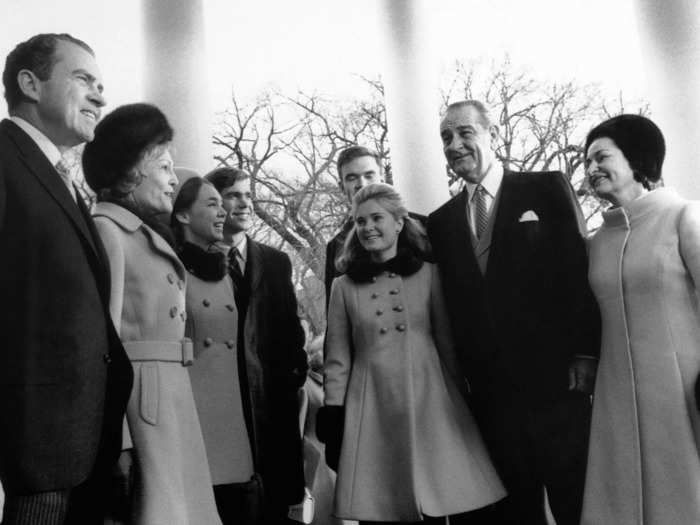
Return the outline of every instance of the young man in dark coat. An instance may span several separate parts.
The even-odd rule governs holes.
[[[61,156],[69,149],[92,138],[104,101],[99,70],[92,50],[83,42],[65,34],[42,34],[18,45],[7,57],[3,80],[10,119],[0,121],[0,300],[2,304],[0,319],[0,478],[6,495],[3,524],[102,524],[110,472],[120,452],[122,421],[132,382],[132,369],[109,317],[109,270],[104,250],[84,201],[73,184]]]
[[[447,163],[466,183],[464,190],[429,216],[428,233],[441,274],[452,330],[471,393],[470,402],[490,452],[509,493],[493,523],[545,525],[544,489],[558,525],[579,524],[590,421],[590,401],[600,343],[600,314],[587,282],[587,260],[580,212],[571,187],[561,172],[514,173],[503,169],[496,159],[494,149],[498,132],[485,106],[477,101],[463,101],[448,106],[440,128]]]
[[[253,212],[249,175],[245,171],[232,168],[217,168],[205,176],[221,194],[227,215],[224,230],[225,242],[228,248],[229,272],[234,283],[234,292],[239,314],[238,348],[244,408],[257,473],[261,476],[264,493],[264,523],[284,523],[289,506],[300,503],[304,496],[302,445],[298,419],[298,391],[304,384],[308,367],[304,344],[304,332],[297,314],[297,304],[292,282],[292,269],[289,257],[283,252],[253,240],[246,233],[252,224]]]

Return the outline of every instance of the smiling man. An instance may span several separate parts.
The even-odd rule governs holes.
[[[132,369],[109,317],[109,272],[103,247],[88,211],[61,157],[70,148],[91,140],[104,103],[100,72],[90,46],[66,34],[42,34],[18,45],[7,57],[3,80],[10,119],[0,122],[0,299],[3,313],[0,318],[0,479],[6,493],[3,524],[102,524],[110,472],[120,452],[122,421],[132,382]]]
[[[578,207],[570,185],[561,172],[533,172],[517,173],[504,170],[494,154],[499,131],[482,102],[470,100],[449,105],[439,128],[445,156],[450,168],[467,183],[464,190],[429,216],[428,233],[441,274],[452,329],[471,394],[471,404],[495,464],[510,495],[497,506],[493,524],[545,525],[544,488],[558,525],[579,524],[590,418],[590,401],[600,340],[600,315],[588,285],[586,252]]]
[[[302,501],[304,494],[304,481],[301,436],[298,421],[298,389],[304,384],[308,367],[304,344],[304,333],[297,314],[297,304],[292,282],[292,269],[289,257],[279,250],[255,241],[247,235],[253,221],[253,204],[249,174],[240,169],[224,167],[215,169],[205,176],[221,194],[224,208],[227,214],[224,226],[224,241],[229,251],[229,273],[234,283],[234,292],[239,315],[237,346],[241,391],[250,393],[244,396],[243,405],[248,432],[251,442],[256,475],[249,483],[215,486],[215,495],[221,514],[231,515],[234,523],[285,523],[288,507]],[[252,500],[260,495],[260,478],[264,489],[262,516],[254,516]]]

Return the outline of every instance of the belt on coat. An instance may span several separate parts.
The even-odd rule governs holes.
[[[191,339],[184,338],[177,342],[155,341],[132,341],[124,342],[123,345],[130,360],[133,361],[151,361],[174,362],[180,363],[184,366],[190,366],[193,362],[193,344]]]

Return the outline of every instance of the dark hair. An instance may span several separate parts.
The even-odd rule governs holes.
[[[369,200],[375,200],[389,213],[397,220],[401,219],[405,222],[397,240],[397,249],[406,249],[423,260],[430,257],[431,248],[426,234],[419,222],[411,218],[400,195],[391,185],[383,183],[373,183],[362,188],[354,195],[352,203],[352,215],[354,219],[358,206]],[[345,241],[343,248],[335,262],[337,270],[344,274],[350,265],[360,259],[369,257],[368,252],[362,247],[357,236],[356,226],[353,226]]]
[[[155,106],[143,103],[119,106],[96,125],[94,140],[86,144],[82,158],[83,170],[86,182],[97,195],[97,201],[106,200],[119,203],[128,197],[141,182],[142,175],[134,168],[148,155],[158,148],[165,147],[173,139],[173,131],[164,114]]]
[[[647,189],[651,189],[651,183],[658,182],[661,176],[663,162],[665,155],[665,141],[662,133],[658,126],[649,119],[640,115],[628,114],[623,114],[611,118],[594,127],[588,134],[585,141],[584,156],[586,156],[591,143],[599,138],[610,138],[622,152],[633,171],[634,179]]]
[[[58,42],[63,41],[77,45],[94,56],[93,50],[84,42],[66,33],[48,33],[35,35],[28,40],[17,45],[7,56],[3,73],[4,96],[7,102],[8,110],[13,110],[22,102],[27,100],[18,85],[17,78],[20,71],[24,69],[32,71],[40,80],[45,81],[49,79],[57,59],[55,53]]]
[[[225,189],[233,185],[240,180],[245,180],[250,178],[250,175],[245,171],[241,169],[232,167],[221,167],[213,169],[203,177],[213,185],[220,193]]]
[[[381,171],[382,166],[381,159],[378,153],[363,146],[355,145],[342,150],[339,154],[336,162],[337,170],[339,177],[342,182],[342,177],[341,172],[342,166],[357,158],[368,156],[373,158]]]
[[[173,208],[170,221],[170,226],[175,238],[176,244],[180,248],[184,242],[184,229],[182,224],[176,217],[177,213],[190,209],[198,197],[202,187],[206,185],[215,187],[210,181],[198,176],[194,176],[186,180],[179,189],[173,204]]]
[[[445,110],[445,115],[449,110],[458,109],[464,107],[473,107],[479,114],[481,123],[483,127],[487,129],[496,125],[487,106],[480,101],[471,99],[469,100],[464,100],[452,103],[447,106]]]

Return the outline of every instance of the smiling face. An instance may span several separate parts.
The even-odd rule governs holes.
[[[231,186],[225,188],[220,192],[223,200],[223,206],[227,214],[225,225],[225,232],[231,235],[235,235],[243,233],[251,227],[253,215],[253,206],[249,178],[245,178],[237,181]]]
[[[143,212],[148,215],[154,215],[162,213],[170,213],[172,209],[172,201],[174,189],[177,184],[177,178],[173,170],[173,163],[169,149],[162,146],[156,146],[152,151],[147,153],[136,168],[141,173],[141,181],[132,193],[134,199]]]
[[[55,51],[56,60],[48,80],[42,81],[27,70],[20,71],[18,78],[25,94],[30,98],[36,101],[35,116],[37,127],[62,151],[82,143],[93,139],[95,126],[100,117],[101,109],[106,103],[102,95],[103,89],[100,72],[94,57],[86,50],[72,42],[58,41]]]
[[[598,196],[607,200],[616,206],[623,205],[637,197],[644,191],[643,185],[634,179],[633,171],[626,157],[613,140],[607,137],[600,137],[591,143],[586,153],[586,176],[591,187]]]
[[[403,219],[396,219],[376,200],[370,199],[358,205],[354,216],[357,237],[362,247],[368,251],[372,260],[378,262],[389,260],[396,255],[398,235],[404,224]]]
[[[226,212],[222,205],[222,198],[213,185],[204,183],[200,188],[196,199],[188,209],[177,213],[177,219],[182,225],[185,240],[204,248],[215,242],[223,241],[223,230],[226,217]]]
[[[354,196],[361,188],[373,183],[382,182],[382,176],[381,169],[373,156],[365,156],[357,157],[347,162],[343,163],[339,171],[341,189],[351,203]]]
[[[492,146],[497,134],[495,126],[485,126],[481,115],[475,107],[466,105],[453,107],[447,111],[441,123],[440,128],[444,154],[449,166],[458,176],[471,183],[478,184],[483,178],[496,159]]]

